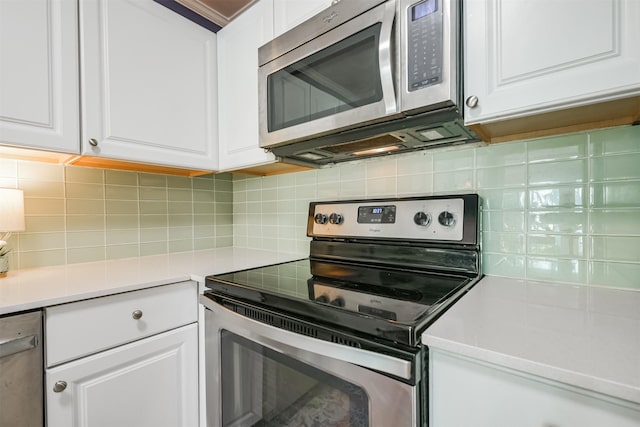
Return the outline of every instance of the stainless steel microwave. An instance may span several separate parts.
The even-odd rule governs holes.
[[[462,90],[460,0],[342,0],[259,49],[259,102],[260,146],[270,150],[277,156],[290,163],[317,166],[359,158],[460,143],[479,141],[477,137],[463,125]]]

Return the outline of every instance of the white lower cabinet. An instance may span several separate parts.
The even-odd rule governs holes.
[[[640,423],[640,405],[542,378],[444,352],[430,349],[429,374],[429,425],[440,427],[599,427],[607,426],[626,427],[638,427]]]
[[[114,426],[156,427],[198,426],[198,348],[197,325],[191,324],[183,327],[53,368],[46,372],[47,427]]]
[[[198,313],[197,283],[190,281],[178,283],[55,306],[45,308],[45,329],[46,369],[45,373],[46,417],[48,427],[118,427],[122,426],[151,427],[198,426],[199,420]]]

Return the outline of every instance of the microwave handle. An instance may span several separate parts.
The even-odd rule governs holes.
[[[398,112],[395,90],[393,70],[393,63],[394,59],[392,55],[394,48],[392,45],[393,25],[396,13],[395,8],[395,2],[385,2],[380,33],[380,40],[378,48],[379,62],[379,68],[384,105],[386,114],[392,114]]]

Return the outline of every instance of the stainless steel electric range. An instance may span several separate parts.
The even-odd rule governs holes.
[[[307,233],[312,238],[309,257],[302,260],[207,277],[207,290],[201,298],[205,310],[207,381],[207,422],[209,426],[411,426],[426,425],[428,404],[427,387],[428,350],[419,343],[422,332],[480,279],[480,198],[475,194],[310,203]]]

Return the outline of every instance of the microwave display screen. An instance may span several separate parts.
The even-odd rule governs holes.
[[[396,205],[389,205],[385,206],[362,206],[358,208],[358,223],[372,224],[381,223],[391,224],[395,223],[396,209]]]
[[[437,9],[437,0],[427,0],[418,4],[417,4],[412,7],[412,20],[415,21],[428,15],[435,12]]]

